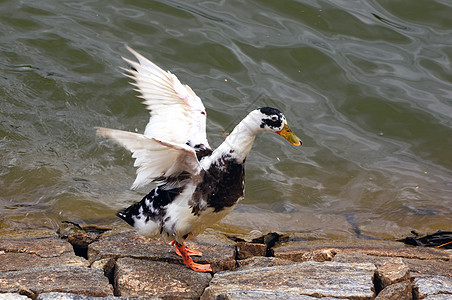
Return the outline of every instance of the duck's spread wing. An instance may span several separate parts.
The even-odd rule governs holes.
[[[176,178],[182,174],[197,174],[201,168],[197,159],[196,154],[194,149],[185,144],[178,144],[168,141],[164,141],[148,137],[144,135],[130,132],[105,128],[97,128],[97,134],[109,138],[113,140],[133,153],[132,156],[135,160],[134,166],[138,167],[137,172],[137,176],[131,188],[134,189],[148,184],[153,181],[163,183],[165,183],[172,178]]]
[[[138,62],[134,62],[125,58],[123,59],[130,64],[134,70],[126,70],[126,75],[136,81],[135,85],[140,93],[144,103],[151,114],[150,120],[143,135],[177,144],[187,144],[192,147],[204,145],[206,148],[210,148],[207,141],[206,134],[206,112],[203,104],[201,100],[192,90],[189,86],[181,84],[177,77],[171,73],[165,71],[129,47],[129,51],[137,58]]]

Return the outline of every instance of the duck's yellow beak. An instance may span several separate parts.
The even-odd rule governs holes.
[[[287,123],[286,122],[282,130],[278,132],[277,133],[283,137],[290,143],[295,146],[300,146],[302,145],[302,141],[291,131]]]

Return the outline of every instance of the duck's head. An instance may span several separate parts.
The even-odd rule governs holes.
[[[265,131],[277,133],[283,137],[289,142],[293,145],[297,146],[301,146],[302,142],[290,129],[285,117],[282,112],[275,108],[269,107],[261,107],[252,112],[253,119],[259,122],[259,126],[260,130]]]

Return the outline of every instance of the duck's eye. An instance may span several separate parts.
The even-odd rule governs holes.
[[[277,116],[273,116],[271,117],[272,121],[277,121],[278,119],[278,117]]]

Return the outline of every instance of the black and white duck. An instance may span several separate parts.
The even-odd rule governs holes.
[[[263,132],[275,132],[297,147],[301,145],[301,140],[291,132],[284,115],[277,109],[269,107],[262,107],[252,111],[241,121],[217,149],[212,150],[206,138],[206,111],[201,100],[189,86],[181,84],[175,75],[162,69],[130,48],[128,50],[137,58],[138,63],[124,58],[133,68],[125,74],[135,81],[134,85],[140,93],[151,116],[143,134],[104,128],[97,128],[97,134],[111,139],[131,151],[137,168],[137,176],[131,188],[136,189],[152,182],[158,185],[140,201],[121,211],[117,215],[137,230],[139,234],[150,237],[162,237],[172,241],[178,255],[182,256],[185,265],[196,271],[203,272],[212,272],[210,265],[195,264],[190,256],[202,254],[185,246],[184,242],[197,236],[207,227],[217,222],[227,215],[244,196],[244,164],[253,144],[256,134]]]

